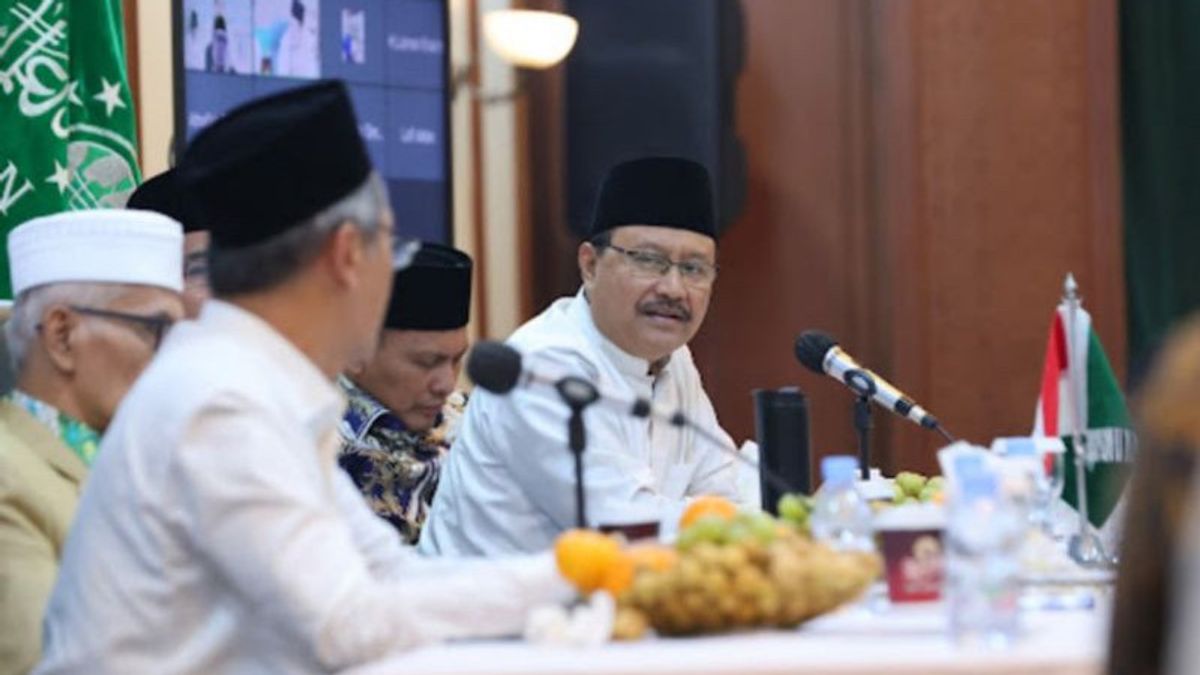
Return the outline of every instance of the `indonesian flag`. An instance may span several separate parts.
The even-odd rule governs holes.
[[[1077,505],[1074,436],[1078,427],[1083,430],[1085,468],[1090,522],[1097,527],[1103,526],[1117,505],[1130,470],[1137,443],[1124,397],[1087,312],[1080,307],[1076,311],[1074,332],[1068,330],[1070,313],[1065,302],[1058,306],[1051,324],[1033,430],[1033,436],[1060,436],[1066,446],[1064,500],[1073,507]],[[1085,367],[1075,369],[1078,380],[1074,389],[1069,381],[1069,364],[1075,359]],[[1082,400],[1077,407],[1072,398],[1072,391],[1082,392]],[[1075,344],[1069,344],[1073,332]]]

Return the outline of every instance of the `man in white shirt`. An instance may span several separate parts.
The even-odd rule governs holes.
[[[393,250],[392,218],[381,181],[371,169],[344,85],[330,81],[287,92],[239,107],[195,138],[180,165],[185,197],[212,237],[209,280],[213,294],[196,321],[180,324],[122,404],[106,435],[65,549],[62,571],[48,607],[42,673],[294,673],[338,670],[439,639],[519,633],[529,606],[570,597],[549,555],[503,561],[424,561],[402,546],[395,531],[371,513],[349,479],[336,465],[337,429],[345,401],[334,381],[340,371],[371,356],[378,338],[393,274],[393,258],[411,255],[410,247]]]
[[[527,366],[542,372],[581,376],[605,391],[630,399],[645,398],[664,409],[680,412],[734,448],[718,423],[686,344],[700,327],[706,313],[716,275],[716,247],[710,179],[704,166],[685,159],[652,157],[626,162],[610,171],[601,190],[590,240],[579,247],[578,260],[584,285],[576,296],[560,299],[513,334],[507,342],[522,352]],[[503,396],[475,391],[444,471],[419,547],[430,554],[481,555],[540,550],[552,544],[557,534],[575,524],[574,466],[567,433],[568,408],[550,387],[527,387]],[[715,494],[737,499],[735,460],[692,431],[594,406],[584,412],[587,438],[583,481],[589,526],[598,527],[662,521],[670,526],[692,495]]]

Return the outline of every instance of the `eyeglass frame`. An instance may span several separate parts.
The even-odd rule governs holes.
[[[157,351],[165,334],[173,327],[177,320],[164,314],[152,315],[144,315],[79,305],[66,305],[69,309],[80,314],[113,320],[123,321],[137,325],[147,330],[152,338],[151,346],[153,351]]]
[[[187,279],[206,282],[208,277],[208,249],[191,252],[185,255],[184,262],[184,277]]]
[[[707,289],[712,287],[718,275],[719,267],[716,263],[692,260],[676,261],[665,255],[657,252],[641,249],[628,249],[609,242],[598,242],[592,241],[592,245],[599,250],[610,248],[622,254],[635,268],[645,272],[655,271],[644,267],[639,267],[639,263],[635,256],[643,256],[642,262],[649,263],[655,258],[658,262],[659,271],[656,278],[663,278],[670,274],[672,268],[678,269],[681,281],[685,284],[694,288]],[[703,269],[711,269],[711,277],[707,279],[692,279],[685,273],[684,266],[697,266]]]

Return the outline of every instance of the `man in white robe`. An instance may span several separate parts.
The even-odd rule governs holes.
[[[180,164],[186,195],[212,236],[209,279],[213,294],[196,321],[179,325],[120,407],[106,435],[65,548],[62,570],[47,611],[42,673],[293,673],[336,671],[439,639],[519,634],[529,607],[570,597],[549,555],[501,561],[426,561],[401,545],[397,532],[373,514],[336,462],[339,422],[346,401],[334,381],[344,369],[371,356],[379,335],[393,276],[393,259],[412,252],[396,248],[383,185],[369,165],[344,85],[328,81],[241,106],[195,138]]]
[[[606,392],[628,400],[644,398],[663,410],[679,411],[717,437],[728,452],[736,450],[718,423],[687,345],[704,320],[716,275],[716,246],[710,181],[705,167],[686,159],[651,157],[620,164],[609,173],[601,190],[590,241],[580,245],[578,259],[584,286],[574,297],[560,299],[509,337],[508,343],[522,352],[526,367],[539,372],[583,377]],[[502,396],[476,390],[465,415],[460,436],[452,448],[419,547],[424,554],[487,555],[541,550],[552,544],[558,533],[575,525],[574,459],[568,448],[568,409],[553,388],[535,385]],[[583,457],[587,525],[597,527],[650,523],[673,524],[692,495],[711,494],[738,499],[735,459],[691,430],[594,405],[584,412],[587,445]]]

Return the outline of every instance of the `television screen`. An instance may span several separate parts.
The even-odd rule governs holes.
[[[400,233],[430,241],[449,243],[451,227],[449,178],[447,0],[175,0],[177,85],[176,118],[177,151],[181,151],[196,133],[242,102],[319,79],[336,78],[347,82],[359,120],[359,128],[376,168],[386,182]]]

